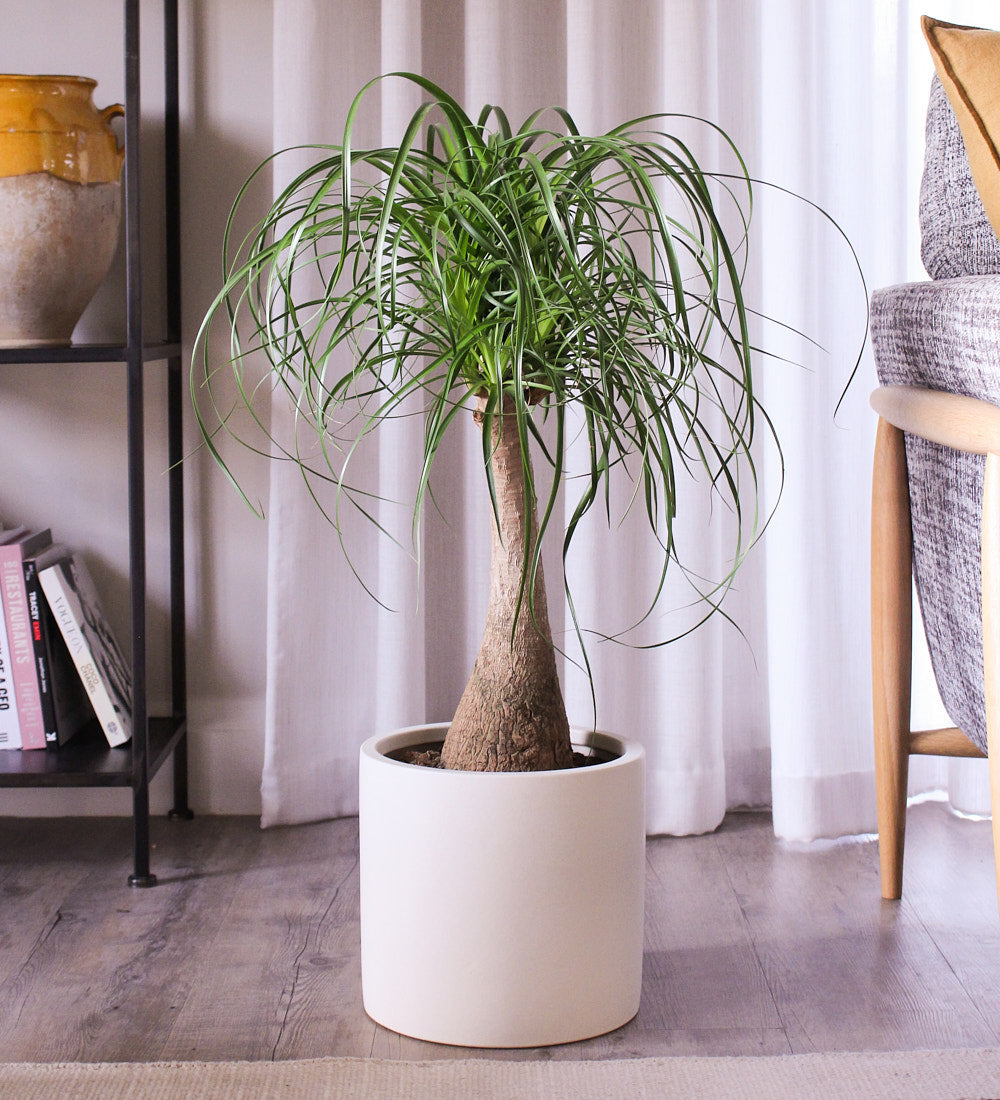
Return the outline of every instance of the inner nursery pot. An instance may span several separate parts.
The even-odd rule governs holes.
[[[453,771],[402,763],[387,754],[443,739],[447,725],[415,727],[366,741],[360,755],[361,958],[364,1007],[371,1019],[398,1033],[437,1043],[493,1048],[539,1046],[580,1040],[608,1032],[628,1022],[638,1012],[642,966],[644,878],[644,752],[639,744],[604,733],[573,731],[578,748],[610,754],[608,761],[561,771],[514,773]]]

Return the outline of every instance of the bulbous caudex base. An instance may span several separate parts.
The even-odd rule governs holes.
[[[524,581],[526,555],[534,551],[537,522],[534,501],[526,496],[524,459],[515,415],[509,402],[505,402],[503,415],[494,417],[491,428],[493,450],[492,461],[497,513],[492,519],[490,595],[486,623],[479,653],[441,751],[445,768],[479,771],[539,771],[572,767],[573,754],[567,717],[558,678],[541,564],[536,571],[532,605],[528,599],[530,584]]]

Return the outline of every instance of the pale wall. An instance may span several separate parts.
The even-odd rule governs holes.
[[[188,613],[191,804],[197,812],[258,813],[263,748],[263,715],[266,531],[202,454],[193,454],[185,465]],[[128,623],[123,370],[113,366],[4,367],[0,372],[0,437],[4,459],[0,479],[0,518],[53,528],[55,536],[84,552],[122,637]],[[271,150],[271,0],[181,0],[181,67],[184,331],[186,353],[220,277],[222,234],[230,202],[246,176]],[[97,77],[99,107],[123,98],[120,0],[43,0],[38,4],[7,4],[0,44],[0,72],[67,73]],[[147,377],[151,679],[152,703],[164,696],[166,572],[163,516],[165,456],[161,365],[152,366]],[[142,188],[154,214],[159,188],[153,161],[162,127],[159,4],[143,0],[143,145],[153,144]],[[0,791],[0,814],[130,813],[130,791]],[[122,324],[117,303],[122,281],[120,262],[81,323],[77,336],[120,337]],[[250,495],[266,503],[267,471],[258,463],[247,463],[243,472]],[[169,767],[154,781],[152,803],[158,813],[169,807]],[[150,314],[157,316],[161,301],[155,259],[146,275]],[[196,436],[188,414],[188,452],[195,450]]]

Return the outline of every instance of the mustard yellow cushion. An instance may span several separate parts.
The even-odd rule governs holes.
[[[921,21],[923,31],[930,47],[936,70],[945,89],[961,129],[974,182],[993,230],[1000,238],[1000,31],[955,25],[924,16]]]

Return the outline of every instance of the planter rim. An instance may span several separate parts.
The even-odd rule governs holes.
[[[564,781],[629,765],[645,755],[643,746],[638,742],[616,734],[579,727],[570,727],[574,746],[586,749],[592,747],[620,754],[614,759],[585,767],[529,772],[476,771],[422,767],[391,759],[385,754],[425,741],[442,740],[449,727],[450,723],[428,723],[401,728],[392,732],[371,737],[361,745],[361,757],[378,762],[380,766],[403,768],[430,781],[439,781],[443,778],[468,777],[477,782],[547,781]]]

